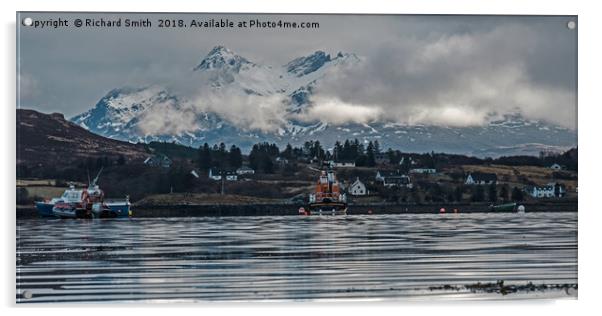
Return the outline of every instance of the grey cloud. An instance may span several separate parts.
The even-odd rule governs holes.
[[[324,104],[346,108],[353,106],[369,109],[367,117],[373,119],[392,116],[406,122],[454,123],[477,124],[490,115],[519,110],[530,117],[549,120],[567,126],[575,126],[576,61],[576,32],[566,29],[566,22],[576,17],[555,16],[387,16],[327,15],[242,15],[162,14],[169,18],[220,18],[245,19],[251,17],[292,20],[320,21],[320,29],[310,31],[252,30],[174,30],[170,29],[118,30],[49,29],[36,30],[19,26],[20,72],[36,80],[36,95],[22,95],[22,106],[39,109],[46,112],[59,111],[71,116],[89,109],[109,90],[120,86],[160,84],[193,96],[197,85],[203,85],[190,76],[191,70],[214,45],[224,45],[255,62],[277,67],[295,58],[320,49],[333,54],[339,51],[351,52],[363,57],[365,62],[361,70],[341,72],[322,84],[315,99],[317,107],[306,116],[329,115]],[[267,117],[280,111],[273,99],[262,113],[265,122],[278,122]],[[32,18],[82,17],[82,14],[31,13]],[[237,107],[233,106],[230,119],[237,122]],[[246,104],[249,100],[236,99],[234,104]],[[205,100],[199,107],[212,108]],[[139,17],[154,16],[142,13]]]
[[[488,119],[511,113],[519,112],[532,119],[543,119],[568,127],[575,127],[575,92],[570,84],[561,84],[562,80],[542,80],[537,72],[529,72],[535,67],[529,64],[534,54],[539,54],[540,58],[546,58],[546,45],[539,47],[538,42],[548,40],[528,27],[520,25],[501,25],[491,30],[460,34],[442,34],[425,38],[408,38],[400,41],[383,43],[373,55],[365,58],[361,67],[349,68],[328,77],[318,86],[317,95],[337,99],[343,103],[379,106],[388,119],[409,124],[419,123],[452,125],[461,126],[482,124]],[[547,71],[552,75],[560,75],[552,71]],[[555,65],[546,65],[551,69]]]

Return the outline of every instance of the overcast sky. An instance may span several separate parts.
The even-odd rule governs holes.
[[[102,14],[106,18],[149,18],[153,21],[160,17],[190,21],[193,17],[200,20],[228,18],[235,22],[250,19],[320,22],[319,29],[306,30],[258,29],[162,29],[158,28],[130,29],[50,28],[38,29],[18,25],[18,57],[21,107],[37,109],[44,112],[61,112],[70,117],[88,110],[111,89],[131,85],[143,85],[179,81],[216,45],[223,45],[255,63],[277,67],[297,57],[321,50],[334,54],[340,51],[354,53],[363,59],[361,66],[334,74],[322,83],[316,93],[316,106],[311,114],[329,116],[333,109],[374,119],[386,117],[406,123],[425,123],[465,125],[479,124],[492,115],[520,112],[530,118],[546,120],[576,129],[576,99],[577,31],[567,28],[567,23],[577,17],[521,16],[403,16],[301,15],[270,16],[202,14],[168,15]],[[30,17],[34,20],[86,18],[85,14],[32,14],[22,14],[20,18]]]

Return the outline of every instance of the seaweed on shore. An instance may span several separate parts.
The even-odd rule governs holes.
[[[468,290],[474,293],[482,292],[489,293],[498,293],[504,295],[520,292],[529,292],[551,290],[558,290],[563,289],[568,295],[570,289],[577,290],[578,286],[577,284],[533,284],[531,281],[523,285],[508,285],[504,284],[504,280],[499,280],[494,283],[484,283],[478,282],[474,284],[462,285],[450,285],[448,284],[440,286],[432,286],[428,289],[432,291],[437,290],[459,291],[462,290]]]

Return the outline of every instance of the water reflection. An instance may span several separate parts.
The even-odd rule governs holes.
[[[47,219],[25,220],[17,222],[17,300],[21,302],[50,302],[156,300],[287,300],[365,298],[382,298],[475,297],[468,291],[432,291],[431,286],[462,285],[503,280],[508,284],[523,284],[530,281],[536,284],[577,284],[577,215],[573,213],[537,213],[523,215],[505,214],[378,215],[327,217],[225,217],[104,220],[61,220]],[[31,294],[31,298],[24,298],[23,291]]]

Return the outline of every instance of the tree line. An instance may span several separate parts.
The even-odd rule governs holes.
[[[211,147],[205,142],[198,150],[198,154],[197,161],[198,165],[201,170],[208,170],[209,168],[232,169],[240,168],[243,163],[243,156],[240,148],[234,145],[227,149],[225,143],[216,144]]]

